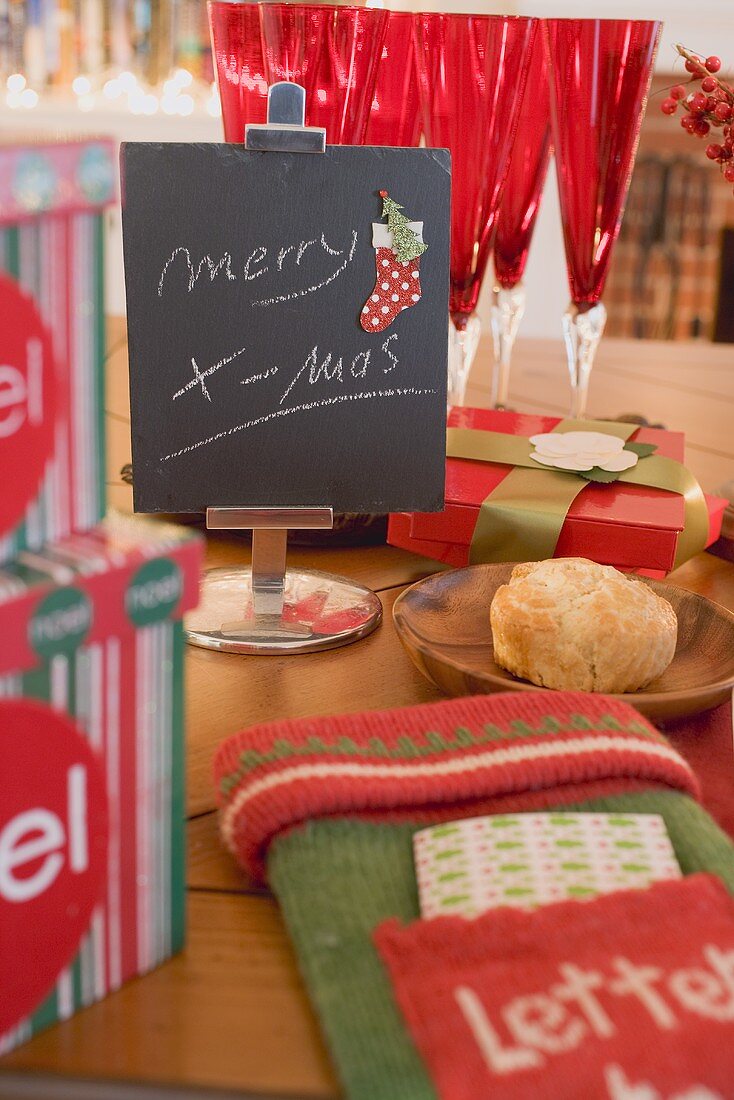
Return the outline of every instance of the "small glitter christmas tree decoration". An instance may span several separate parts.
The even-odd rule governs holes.
[[[402,262],[409,262],[421,255],[426,250],[427,246],[411,228],[408,218],[400,212],[404,208],[390,197],[387,191],[383,190],[379,192],[383,202],[383,217],[387,218],[388,228],[393,240],[392,249],[397,259]]]

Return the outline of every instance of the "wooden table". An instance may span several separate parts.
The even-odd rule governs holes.
[[[223,738],[240,728],[265,719],[404,705],[440,698],[438,693],[415,671],[397,640],[389,612],[404,586],[436,570],[436,563],[386,546],[376,548],[292,550],[292,562],[354,577],[378,591],[385,611],[384,625],[368,639],[345,649],[299,657],[238,657],[191,648],[187,658],[188,730],[188,946],[183,954],[70,1020],[47,1031],[0,1061],[0,1097],[93,1097],[159,1094],[169,1084],[177,1097],[186,1088],[236,1090],[238,1096],[334,1100],[340,1095],[295,964],[275,901],[243,879],[219,844],[210,769],[212,753]],[[609,414],[639,411],[690,433],[689,462],[707,489],[734,475],[734,438],[731,427],[734,387],[730,349],[693,345],[658,345],[608,341],[604,346],[592,387],[594,407]],[[561,350],[548,342],[521,347],[513,384],[513,402],[520,408],[563,412],[567,392]],[[110,334],[108,420],[110,443],[110,498],[117,506],[130,507],[129,489],[119,480],[119,468],[130,455],[124,329],[113,323]],[[672,580],[734,609],[734,566],[704,553],[677,571]],[[217,565],[248,560],[246,541],[213,537],[209,543],[208,564]],[[470,398],[477,404],[488,402],[488,348],[481,349]]]

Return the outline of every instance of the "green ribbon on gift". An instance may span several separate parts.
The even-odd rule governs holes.
[[[577,474],[541,466],[530,457],[533,447],[527,437],[472,429],[448,428],[447,433],[447,457],[511,465],[515,467],[489,495],[481,505],[470,548],[469,563],[541,560],[553,557],[561,531],[573,501],[590,483]],[[619,474],[618,481],[680,493],[684,501],[684,528],[679,535],[674,568],[704,549],[708,539],[709,518],[703,491],[691,472],[679,462],[659,455],[641,458],[636,466]],[[638,425],[601,421],[563,420],[553,430],[559,432],[596,431],[614,435],[626,441],[637,431]]]

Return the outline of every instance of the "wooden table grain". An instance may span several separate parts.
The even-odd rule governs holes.
[[[384,623],[372,637],[339,651],[287,657],[239,657],[191,648],[187,653],[188,891],[188,944],[183,954],[64,1023],[51,1028],[0,1061],[0,1097],[71,1096],[122,1097],[143,1088],[146,1095],[185,1095],[187,1090],[231,1090],[241,1096],[298,1100],[337,1100],[341,1095],[297,971],[295,959],[273,898],[243,877],[219,843],[211,771],[212,755],[222,739],[249,724],[267,719],[404,705],[438,699],[440,694],[416,672],[399,644],[391,622],[391,605],[408,584],[436,570],[436,563],[386,546],[350,549],[292,549],[292,561],[355,577],[378,591],[385,613]],[[672,345],[605,341],[592,382],[592,412],[605,416],[634,411],[688,432],[688,461],[707,490],[734,477],[734,437],[729,427],[734,406],[732,351],[699,344]],[[560,344],[544,341],[520,345],[511,388],[513,405],[528,411],[564,413],[568,390]],[[111,323],[108,368],[109,496],[115,506],[130,509],[130,491],[118,474],[129,457],[129,415],[126,348],[122,323]],[[678,570],[670,579],[734,610],[734,566],[704,553]],[[247,540],[217,537],[208,542],[209,566],[249,561]],[[487,405],[489,393],[489,348],[483,343],[470,387],[470,402]]]

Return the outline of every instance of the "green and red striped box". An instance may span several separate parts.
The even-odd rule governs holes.
[[[0,457],[4,480],[29,459],[32,465],[21,488],[0,500],[0,561],[7,561],[25,548],[34,550],[76,531],[86,531],[102,519],[105,509],[105,455],[103,409],[104,321],[104,210],[116,197],[115,143],[105,139],[21,142],[6,137],[0,144],[0,317]],[[20,401],[28,388],[28,410]]]
[[[42,995],[33,1001],[34,1011],[2,1012],[1,1054],[115,989],[132,976],[145,973],[181,948],[184,937],[184,846],[183,613],[197,602],[202,543],[199,537],[165,524],[114,515],[86,534],[71,536],[17,562],[0,567],[0,753],[3,759],[3,783],[0,787],[0,846],[6,848],[5,886],[8,867],[29,896],[26,906],[0,883],[0,971],[19,1004],[28,1005],[23,970],[11,930],[40,919],[36,895],[43,894],[43,926],[35,930],[36,955],[54,953],[54,922],[69,921],[69,907],[53,903],[66,871],[51,876],[49,837],[40,862],[24,844],[35,839],[29,817],[25,837],[21,811],[52,805],[59,772],[51,760],[13,762],[2,743],[17,699],[37,699],[39,718],[28,731],[28,739],[42,735],[45,714],[50,737],[56,713],[72,720],[108,808],[94,820],[89,809],[89,851],[103,838],[103,868],[89,904],[90,920],[68,956],[50,968]],[[26,889],[36,875],[38,890]],[[73,894],[75,911],[84,899]],[[42,881],[47,870],[52,882]]]

